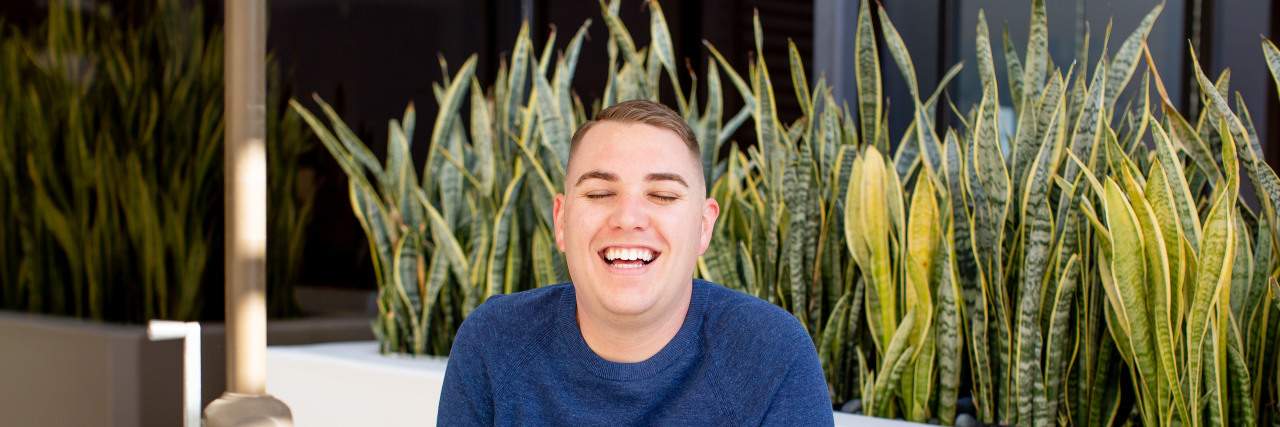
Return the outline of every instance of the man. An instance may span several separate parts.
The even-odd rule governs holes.
[[[554,234],[573,282],[490,299],[466,318],[455,339],[442,392],[438,418],[440,425],[832,425],[833,417],[825,381],[812,341],[797,320],[784,310],[759,299],[692,277],[697,259],[707,248],[719,210],[716,200],[707,198],[698,145],[690,127],[671,109],[649,101],[633,100],[610,106],[579,128],[572,139],[564,189],[554,200]]]

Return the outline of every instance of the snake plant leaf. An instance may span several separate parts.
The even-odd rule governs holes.
[[[809,87],[801,56],[793,41],[788,40],[788,55],[792,82],[803,117],[814,118],[816,115],[814,103],[811,95],[809,91]]]
[[[519,125],[520,108],[525,102],[527,80],[530,73],[530,54],[533,50],[529,27],[527,22],[523,22],[512,50],[511,65],[506,76],[505,87],[505,95],[501,102],[498,115],[500,129],[504,134],[508,133],[514,135]]]
[[[569,140],[572,135],[567,121],[568,117],[561,116],[561,110],[557,100],[545,76],[541,74],[534,74],[534,93],[529,102],[531,108],[536,108],[538,116],[538,128],[541,143],[546,147],[552,161],[542,163],[551,175],[553,182],[563,182],[569,155]]]
[[[511,272],[507,270],[508,264],[507,259],[510,248],[514,247],[517,240],[515,236],[519,230],[513,226],[516,205],[525,177],[521,163],[517,159],[516,166],[516,175],[510,182],[503,193],[501,203],[493,219],[493,230],[492,247],[488,252],[489,257],[486,263],[489,269],[484,299],[496,294],[503,294],[507,287],[504,279],[512,276]]]
[[[430,143],[432,147],[441,147],[445,145],[445,138],[450,138],[454,122],[458,116],[464,98],[468,93],[468,89],[475,71],[478,56],[473,54],[459,69],[441,98],[439,108],[433,128]],[[425,179],[431,174],[424,174]]]
[[[907,50],[904,42],[899,33],[890,20],[883,6],[878,4],[878,14],[883,39],[889,51],[890,55],[896,63],[907,85],[909,93],[914,97],[918,99],[920,97],[916,75],[913,63]]]
[[[858,89],[858,115],[861,128],[861,140],[873,144],[879,140],[880,122],[883,107],[882,90],[882,84],[880,72],[879,55],[875,38],[871,14],[869,8],[870,0],[861,0],[860,5],[855,40],[856,51],[854,56],[856,84]]]
[[[752,114],[755,120],[757,141],[765,157],[766,164],[767,182],[772,192],[780,190],[784,169],[781,165],[788,159],[788,148],[781,137],[782,125],[777,118],[776,103],[772,85],[764,58],[759,58],[758,67],[759,71],[752,76],[752,85],[754,98],[758,101]]]
[[[930,401],[936,398],[934,387],[934,372],[936,360],[936,328],[930,327],[923,330],[924,337],[919,346],[912,346],[914,351],[914,357],[904,369],[901,388],[904,390],[900,393],[908,403],[906,410],[905,419],[917,422],[927,421],[931,417]]]
[[[1015,358],[1018,366],[1018,420],[1028,423],[1048,422],[1044,399],[1044,387],[1041,364],[1043,342],[1039,325],[1041,287],[1046,275],[1054,226],[1046,195],[1047,191],[1049,143],[1042,147],[1041,154],[1032,165],[1030,179],[1023,193],[1022,223],[1027,225],[1021,239],[1025,245],[1022,271],[1021,298],[1017,320],[1018,332],[1018,345]]]
[[[1182,234],[1192,243],[1192,247],[1196,248],[1199,244],[1201,227],[1199,217],[1195,212],[1193,199],[1179,165],[1178,155],[1168,135],[1157,125],[1152,130],[1152,134],[1157,156],[1158,164],[1162,166],[1162,176],[1167,179],[1170,200],[1177,216],[1177,224]]]
[[[883,357],[883,362],[880,366],[884,369],[876,375],[873,399],[874,406],[867,405],[867,412],[878,416],[885,417],[891,413],[889,403],[898,381],[894,376],[900,376],[910,359],[909,355],[913,349],[909,345],[909,339],[916,316],[914,310],[908,310],[900,324],[887,325],[892,330],[896,330],[889,343]]]
[[[1236,247],[1231,280],[1229,287],[1229,310],[1233,318],[1239,319],[1243,318],[1247,294],[1250,288],[1254,271],[1252,246],[1250,240],[1250,232],[1242,217],[1238,214],[1234,219],[1234,224],[1236,231]]]
[[[1179,240],[1186,238],[1179,228],[1177,208],[1174,201],[1175,197],[1166,178],[1165,170],[1160,159],[1156,159],[1151,167],[1145,193],[1150,205],[1157,230],[1143,232],[1153,236],[1158,233],[1165,246],[1164,253],[1167,257],[1167,280],[1153,286],[1152,312],[1157,352],[1164,376],[1161,382],[1173,395],[1173,402],[1182,420],[1189,420],[1187,404],[1179,383],[1179,353],[1175,338],[1173,317],[1181,319],[1179,306],[1181,301],[1177,294],[1184,281],[1184,259]],[[1148,249],[1149,260],[1153,251]],[[1165,396],[1165,392],[1159,392],[1158,396]],[[1155,131],[1160,132],[1158,126]]]
[[[667,72],[672,82],[677,85],[679,80],[676,75],[676,60],[674,52],[674,47],[665,16],[658,1],[649,2],[651,17],[650,21],[651,49],[658,59],[661,65]],[[685,98],[682,90],[673,90],[677,100],[678,112],[683,116],[687,116],[691,106]]]
[[[1217,90],[1207,90],[1211,85],[1197,62],[1193,57],[1193,65],[1203,93],[1207,94],[1209,101],[1207,105],[1208,117],[1215,122],[1225,122],[1226,130],[1220,133],[1226,143],[1226,138],[1230,137],[1239,148],[1234,148],[1244,160],[1243,165],[1255,188],[1264,190],[1256,193],[1262,205],[1267,207],[1269,212],[1280,211],[1280,181],[1271,168],[1259,160],[1262,155],[1262,151],[1256,140],[1249,137],[1238,117],[1231,113],[1222,95]],[[1227,147],[1223,147],[1223,162],[1235,163],[1235,159],[1227,159],[1226,152]],[[1228,184],[1235,181],[1232,177],[1228,176]],[[1231,171],[1225,171],[1229,175]]]
[[[409,228],[417,230],[423,225],[424,213],[415,195],[418,190],[416,173],[410,154],[410,142],[402,127],[397,124],[395,120],[391,120],[388,125],[389,143],[387,158],[387,167],[386,171],[393,198],[394,207],[402,223]]]
[[[1114,359],[1116,346],[1110,334],[1103,334],[1102,336],[1092,381],[1086,387],[1089,393],[1087,418],[1085,424],[1092,425],[1111,425],[1116,415],[1120,401],[1120,381],[1114,380],[1121,374]]]
[[[554,86],[560,109],[560,115],[571,129],[576,127],[577,122],[571,98],[572,90],[572,81],[576,71],[582,45],[592,21],[588,18],[579,28],[564,50],[561,58],[558,62],[555,74],[553,78]]]
[[[440,212],[435,209],[422,192],[418,192],[422,204],[426,209],[431,231],[431,240],[435,243],[436,250],[443,253],[455,280],[460,284],[468,283],[470,276],[470,267],[466,261],[466,255],[452,230],[446,222]]]
[[[1088,94],[1075,125],[1074,135],[1070,147],[1070,152],[1081,159],[1087,159],[1086,164],[1092,165],[1102,136],[1105,125],[1103,118],[1104,110],[1103,99],[1105,88],[1108,83],[1105,79],[1105,72],[1103,72],[1105,61],[1100,60],[1092,82],[1088,88]],[[1077,165],[1069,163],[1063,176],[1070,180],[1074,180],[1079,170]],[[1075,90],[1084,90],[1082,87]]]
[[[363,183],[356,180],[349,180],[349,192],[354,214],[369,238],[370,249],[375,259],[374,265],[376,281],[381,285],[391,279],[394,247],[397,237],[388,233],[389,230],[394,230],[387,209],[378,199],[375,192],[367,183]]]
[[[761,297],[762,282],[759,278],[760,273],[755,266],[755,262],[751,256],[751,252],[743,242],[739,242],[738,249],[739,260],[741,264],[742,278],[745,288],[754,296]]]
[[[1045,421],[1051,423],[1059,419],[1060,396],[1065,395],[1063,388],[1063,381],[1067,371],[1069,344],[1071,339],[1069,325],[1071,309],[1074,303],[1076,288],[1080,271],[1079,255],[1072,255],[1068,260],[1057,285],[1045,347],[1044,383]]]
[[[699,259],[699,273],[703,279],[724,285],[724,286],[746,292],[743,288],[743,284],[734,267],[736,246],[732,240],[736,237],[724,232],[713,238],[708,249]],[[726,204],[726,210],[731,208],[732,204]]]
[[[701,132],[698,136],[704,176],[704,182],[710,184],[719,179],[715,174],[716,157],[721,147],[719,135],[723,126],[723,116],[724,110],[723,91],[718,68],[714,60],[708,60],[707,67],[707,101],[704,114],[701,119],[702,125],[693,129]]]
[[[1142,51],[1142,47],[1145,40],[1160,13],[1164,7],[1164,3],[1160,3],[1151,9],[1143,18],[1136,29],[1129,35],[1116,52],[1108,71],[1105,103],[1109,108],[1114,105],[1119,93],[1127,84],[1136,69]]]
[[[482,194],[493,194],[497,178],[497,157],[501,153],[495,153],[496,146],[493,133],[494,125],[491,108],[481,91],[479,82],[473,77],[471,88],[471,95],[470,132],[472,140],[472,151],[475,155],[475,170],[474,175],[479,182],[478,188]]]
[[[444,164],[454,158],[456,165],[461,165],[461,159],[466,159],[463,151],[466,138],[461,121],[457,120],[449,130],[449,136],[443,145],[434,145],[428,156],[428,166],[433,166],[432,173],[423,175],[433,175],[434,182],[425,182],[422,188],[426,196],[437,197],[438,208],[450,229],[456,229],[462,215],[462,208],[466,202],[463,198],[464,193],[463,184],[465,174],[474,185],[479,184],[465,167],[448,167]]]
[[[822,122],[817,131],[820,136],[821,146],[819,159],[825,167],[828,172],[839,172],[841,166],[840,153],[843,147],[841,136],[840,111],[835,102],[834,97],[824,88]],[[825,196],[828,201],[833,201],[840,198],[843,193],[843,187],[839,186],[839,176],[836,176],[836,185],[826,187],[832,190],[830,195]],[[824,81],[820,79],[820,84]],[[836,205],[832,202],[831,206]]]
[[[1012,182],[1022,183],[1026,169],[1030,164],[1038,150],[1038,146],[1051,121],[1062,97],[1062,78],[1060,74],[1053,73],[1042,94],[1036,98],[1031,98],[1035,104],[1030,104],[1020,113],[1014,137],[1010,143],[1011,147],[1012,166],[1009,172]],[[1015,191],[1010,200],[1010,204],[1017,206],[1021,205],[1020,198],[1021,194]]]
[[[961,381],[961,368],[960,363],[964,348],[961,323],[959,281],[956,277],[953,263],[954,251],[950,242],[954,240],[952,231],[948,228],[939,248],[934,269],[935,282],[938,288],[938,346],[937,359],[939,388],[937,418],[945,424],[954,423],[956,411],[956,401]]]
[[[978,76],[982,81],[982,92],[983,98],[992,97],[991,93],[997,91],[998,84],[996,81],[996,68],[995,61],[992,60],[991,47],[991,36],[987,24],[987,14],[983,9],[978,9],[978,34],[977,39],[973,42],[978,55]],[[979,110],[983,108],[979,106]]]
[[[422,256],[419,250],[418,239],[415,231],[409,231],[397,242],[392,263],[393,267],[392,276],[393,286],[390,287],[408,310],[397,311],[397,319],[410,327],[411,333],[416,343],[425,343],[425,330],[421,322],[425,317],[423,296],[426,292],[424,278],[419,276],[420,260]],[[414,354],[421,354],[426,349],[420,347],[412,349]]]
[[[908,258],[906,265],[907,280],[911,287],[907,292],[906,308],[919,307],[917,314],[925,317],[919,320],[918,326],[922,330],[930,326],[929,318],[934,311],[929,275],[933,268],[941,232],[939,224],[939,214],[936,195],[930,180],[921,180],[913,192],[906,238]],[[913,344],[922,341],[918,331],[912,338]]]
[[[365,173],[361,166],[354,157],[328,128],[321,123],[311,112],[295,100],[290,100],[290,107],[308,124],[322,144],[331,154],[345,174],[355,180],[365,180]],[[318,103],[324,103],[317,96],[313,98]]]
[[[915,122],[916,138],[921,147],[921,152],[925,153],[924,157],[927,175],[930,179],[941,180],[941,175],[943,168],[943,149],[939,144],[939,140],[933,128],[933,122],[926,113],[924,106],[919,101],[915,101],[915,114],[916,118]]]
[[[598,111],[608,105],[612,105],[621,101],[619,92],[620,81],[624,75],[619,71],[618,50],[618,42],[611,36],[606,43],[606,52],[608,58],[605,87],[601,98],[594,107]],[[614,0],[610,3],[617,6],[618,0]]]
[[[528,141],[533,140],[532,129],[536,126],[532,123],[533,109],[525,110],[525,128],[521,137],[514,140],[524,159],[531,168],[526,174],[533,173],[529,189],[532,194],[539,218],[544,225],[550,226],[553,222],[550,217],[552,198],[558,193],[556,184],[542,166],[543,162],[537,157],[536,147],[530,147]]]
[[[987,302],[987,284],[974,250],[973,231],[974,225],[966,207],[965,185],[962,179],[964,168],[960,160],[959,145],[954,132],[948,132],[946,139],[946,160],[945,175],[949,191],[951,225],[950,235],[955,256],[954,261],[963,303],[965,336],[970,340],[968,346],[971,364],[971,371],[975,372],[976,395],[974,399],[982,410],[982,420],[995,420],[994,376],[991,371],[990,350],[988,331],[992,322],[998,322],[990,311],[991,307]]]
[[[537,55],[537,52],[531,52],[532,55],[537,57],[534,73],[545,76],[552,62],[552,58],[555,51],[555,41],[558,33],[557,28],[552,27],[543,46],[541,55]],[[446,80],[445,84],[449,84]]]
[[[461,163],[465,158],[463,154],[463,147],[466,137],[457,111],[449,112],[441,111],[442,114],[449,114],[454,120],[448,127],[439,129],[442,134],[432,135],[436,142],[431,144],[426,163],[426,171],[423,175],[421,188],[426,194],[429,200],[433,200],[449,226],[453,229],[459,219],[462,202],[462,179],[468,168]],[[460,108],[461,96],[467,91],[467,87],[460,87],[458,93],[447,93],[442,89],[437,88],[437,98],[444,100],[446,96],[457,97],[459,104],[455,104],[455,108]],[[452,161],[458,167],[450,168],[445,164]],[[471,79],[467,77],[468,84]]]
[[[808,204],[806,203],[809,175],[802,159],[801,164],[786,169],[784,182],[783,195],[790,218],[790,223],[784,248],[790,269],[789,282],[792,297],[791,312],[808,329],[808,320],[806,305],[809,301],[806,272],[802,266],[808,265],[805,258],[805,247],[813,244],[807,233],[809,218]],[[818,331],[810,330],[811,334]]]
[[[978,70],[983,82],[983,96],[978,108],[978,118],[975,124],[976,160],[982,187],[993,207],[996,223],[1003,224],[1009,198],[1009,180],[1001,145],[998,124],[999,97],[995,77],[995,73],[985,17],[980,10],[977,41]],[[1044,8],[1041,1],[1040,8]]]
[[[360,165],[377,179],[380,185],[386,185],[385,173],[369,149],[345,124],[329,105],[323,102],[316,95],[315,100],[320,104],[322,110],[329,119],[338,139],[351,157]]]
[[[708,48],[708,50],[719,64],[741,95],[745,104],[744,109],[754,111],[756,107],[755,91],[751,87],[750,83],[734,70],[732,66],[715,47],[708,42],[704,41],[704,45]]]
[[[1245,363],[1244,356],[1240,350],[1239,331],[1234,328],[1235,322],[1231,321],[1231,326],[1227,333],[1228,338],[1225,350],[1226,354],[1228,385],[1226,393],[1230,396],[1227,400],[1230,404],[1230,414],[1228,418],[1231,423],[1237,423],[1241,425],[1257,425],[1250,381],[1250,374]]]
[[[907,408],[907,419],[918,421],[928,419],[926,408],[932,391],[934,364],[934,356],[937,350],[934,336],[933,317],[936,310],[931,288],[938,282],[929,280],[937,250],[937,245],[941,232],[938,219],[937,199],[930,180],[921,180],[913,194],[906,236],[907,242],[905,309],[914,310],[918,318],[909,343],[919,352],[908,369],[905,394],[910,403]],[[890,174],[891,179],[897,174]]]
[[[533,234],[533,239],[532,250],[534,279],[537,287],[547,286],[558,283],[558,279],[555,270],[553,253],[557,251],[553,239],[545,227],[538,227]]]
[[[627,65],[640,70],[646,69],[645,65],[629,32],[617,14],[615,9],[613,9],[602,0],[598,0],[602,11],[606,10],[609,12],[603,14],[604,20],[609,31],[610,36],[617,44]],[[639,78],[636,82],[638,83],[642,93],[650,93],[646,81]]]
[[[897,172],[900,179],[905,180],[912,175],[914,170],[920,163],[919,155],[921,147],[917,142],[917,119],[913,117],[912,121],[903,135],[894,154],[894,168]],[[924,112],[926,116],[931,117],[935,115],[937,100],[943,91],[963,68],[963,63],[957,63],[951,67],[939,82],[934,91],[924,103]]]
[[[1267,343],[1267,332],[1271,316],[1270,305],[1265,303],[1272,300],[1267,282],[1268,274],[1274,255],[1272,248],[1272,235],[1268,221],[1258,221],[1252,262],[1255,267],[1246,297],[1246,306],[1243,324],[1243,332],[1246,360],[1250,367],[1250,372],[1259,372],[1263,363],[1261,359],[1264,348],[1271,348]],[[1256,402],[1262,387],[1255,387],[1254,398]]]
[[[1196,373],[1204,369],[1203,362],[1206,356],[1204,342],[1208,334],[1209,324],[1209,313],[1212,303],[1223,284],[1229,282],[1235,250],[1234,231],[1231,204],[1235,197],[1224,192],[1217,196],[1204,225],[1202,246],[1192,290],[1192,302],[1189,308],[1186,339],[1187,339],[1190,408],[1197,408],[1201,406],[1201,378]],[[1193,424],[1201,423],[1199,411],[1191,410],[1191,419]]]
[[[1263,38],[1262,43],[1262,48],[1268,69],[1274,81],[1280,88],[1280,51],[1270,39]]]
[[[1157,194],[1147,195],[1129,175],[1123,174],[1127,194],[1132,203],[1144,240],[1146,264],[1146,280],[1147,314],[1152,317],[1149,326],[1152,330],[1154,358],[1147,382],[1155,384],[1156,393],[1150,397],[1163,401],[1172,388],[1176,405],[1184,405],[1175,372],[1178,366],[1174,358],[1173,333],[1169,317],[1174,271],[1170,262],[1169,247],[1164,238],[1165,232],[1176,233],[1176,231],[1160,222],[1162,216],[1168,221],[1171,213],[1167,199],[1161,206],[1162,213],[1158,213],[1155,206],[1147,201],[1168,198],[1167,184],[1159,183],[1152,185],[1149,180],[1146,187],[1155,187]],[[1162,170],[1152,169],[1152,179],[1163,180]],[[1147,418],[1154,420],[1161,415],[1148,409]],[[1163,197],[1158,193],[1162,188],[1166,193]]]
[[[1020,107],[1031,103],[1034,96],[1038,97],[1044,87],[1045,77],[1048,67],[1048,39],[1046,6],[1044,0],[1035,0],[1032,5],[1030,31],[1025,58],[1026,62],[1022,82],[1022,101]]]
[[[1016,51],[1016,47],[1010,37],[1007,26],[1003,30],[1003,38],[1004,56],[1006,65],[1011,97],[1016,111],[1022,111],[1022,99],[1027,97],[1025,88],[1024,75],[1024,69]]]
[[[854,221],[859,221],[863,237],[869,250],[868,264],[864,268],[864,273],[870,276],[880,305],[871,311],[879,314],[882,330],[880,338],[885,342],[890,342],[895,333],[895,326],[899,323],[897,295],[890,259],[890,234],[891,219],[888,205],[895,203],[889,197],[885,160],[874,146],[868,146],[863,155],[865,159],[861,169],[862,175],[860,183],[863,187],[860,192],[861,216],[855,218],[845,217]]]
[[[419,267],[419,274],[426,276],[425,285],[424,308],[430,310],[442,301],[450,301],[447,297],[442,295],[442,290],[446,289],[449,275],[449,264],[446,258],[446,254],[441,250],[436,250],[431,255],[431,259],[425,271],[421,270],[421,263]],[[426,333],[431,333],[433,325],[440,326],[433,322],[434,316],[424,312],[419,319],[419,328]],[[421,340],[417,345],[421,347],[426,345],[426,340]]]
[[[824,329],[818,347],[818,355],[824,372],[827,376],[828,385],[834,383],[838,380],[831,375],[837,371],[835,365],[840,359],[843,346],[842,340],[850,339],[849,335],[840,333],[844,331],[843,325],[847,324],[850,302],[853,296],[852,294],[844,294],[836,303],[832,309],[830,317],[826,323],[828,327]]]

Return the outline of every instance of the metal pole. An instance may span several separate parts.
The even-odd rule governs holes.
[[[291,413],[283,403],[266,394],[266,321],[265,294],[266,219],[265,74],[266,0],[225,0],[224,117],[225,121],[225,249],[227,359],[227,391],[205,409],[205,424],[212,427],[257,425],[292,426]]]

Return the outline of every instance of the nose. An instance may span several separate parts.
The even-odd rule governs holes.
[[[645,200],[638,195],[619,196],[609,219],[609,226],[613,228],[625,231],[630,230],[643,230],[648,228],[649,224],[649,217]]]

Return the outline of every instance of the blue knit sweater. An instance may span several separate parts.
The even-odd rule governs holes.
[[[575,293],[572,284],[562,284],[490,299],[467,318],[456,335],[443,386],[438,415],[441,426],[468,425],[645,425],[713,426],[780,425],[792,426],[833,425],[833,416],[824,377],[813,343],[798,321],[783,309],[756,298],[701,280],[694,280],[690,309],[678,334],[652,358],[638,363],[614,363],[601,358],[588,347],[577,326]]]

